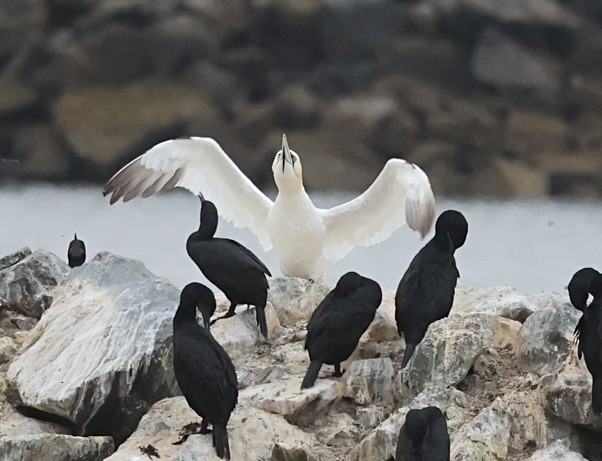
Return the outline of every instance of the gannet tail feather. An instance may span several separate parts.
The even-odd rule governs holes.
[[[356,246],[360,245],[367,246],[376,244],[388,239],[396,229],[407,223],[411,229],[418,231],[424,237],[432,227],[435,211],[435,200],[427,175],[417,166],[401,159],[390,159],[376,179],[363,194],[352,200],[336,207],[326,210],[321,210],[327,227],[324,251],[327,259],[333,261],[339,260]]]
[[[273,203],[247,178],[227,155],[216,141],[210,138],[193,137],[193,138],[170,140],[157,144],[144,154],[130,162],[116,173],[106,184],[102,194],[111,196],[110,201],[111,205],[121,199],[125,202],[138,196],[147,197],[160,191],[180,187],[187,189],[196,195],[202,192],[207,199],[214,202],[222,218],[238,227],[247,227],[253,231],[266,251],[272,248],[267,225],[267,214]]]

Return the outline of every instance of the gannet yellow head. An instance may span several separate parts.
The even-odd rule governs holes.
[[[302,173],[302,168],[300,159],[297,153],[291,150],[288,145],[287,139],[285,134],[283,134],[282,149],[277,152],[272,165],[272,169],[275,182],[279,191],[295,191],[303,188]]]

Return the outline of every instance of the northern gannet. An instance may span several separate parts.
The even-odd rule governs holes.
[[[339,365],[353,353],[362,335],[370,325],[382,300],[382,291],[378,283],[355,272],[348,272],[341,277],[332,291],[328,293],[312,314],[307,326],[307,333],[305,341],[305,348],[308,352],[310,359],[310,364],[301,385],[301,389],[311,388],[318,377],[322,364],[334,365],[334,377],[343,376]]]
[[[436,222],[435,236],[416,254],[402,278],[397,289],[395,299],[395,316],[399,334],[403,334],[406,345],[402,362],[403,369],[413,354],[415,347],[422,341],[430,324],[438,320],[448,316],[453,304],[454,292],[459,274],[454,256],[455,250],[463,245],[467,236],[468,224],[464,216],[460,212],[453,210],[447,210],[440,215]]]
[[[196,309],[208,313],[214,311],[216,303],[213,292],[207,287],[198,283],[192,283],[185,286],[181,293],[180,302],[173,320],[173,368],[177,383],[188,404],[202,419],[200,426],[197,431],[191,431],[190,427],[197,427],[195,423],[184,426],[181,439],[174,444],[183,443],[190,434],[195,433],[206,434],[212,431],[213,445],[219,458],[229,460],[230,454],[227,426],[231,413],[237,404],[238,394],[238,384],[234,365],[225,350],[213,337],[208,329],[202,327],[196,322]],[[213,425],[212,430],[207,429],[209,424]]]
[[[235,315],[235,309],[238,304],[245,304],[255,306],[257,323],[262,334],[266,339],[268,334],[265,312],[265,308],[267,301],[267,292],[269,287],[266,275],[271,276],[270,272],[257,256],[244,246],[234,240],[214,237],[218,222],[218,213],[214,204],[201,196],[200,228],[189,236],[186,243],[186,249],[188,254],[208,280],[223,292],[231,304],[227,313],[214,321]]]
[[[110,204],[122,199],[126,202],[139,195],[146,197],[159,191],[181,186],[196,194],[201,193],[216,204],[222,218],[238,227],[247,227],[254,233],[265,250],[274,249],[283,275],[321,281],[324,276],[325,260],[338,261],[357,245],[371,245],[379,243],[390,237],[394,230],[406,224],[424,236],[430,229],[433,221],[435,201],[427,175],[417,166],[400,159],[389,159],[380,174],[365,192],[350,201],[329,209],[320,209],[313,204],[303,185],[301,161],[297,153],[290,149],[284,134],[281,148],[274,157],[272,170],[278,193],[275,202],[268,198],[239,169],[214,139],[205,137],[169,140],[159,143],[121,169],[107,182],[103,195],[111,194]]]

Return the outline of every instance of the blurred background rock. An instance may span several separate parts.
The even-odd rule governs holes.
[[[0,180],[36,180],[103,183],[123,164],[163,139],[193,135],[214,137],[248,176],[262,189],[273,186],[269,166],[285,132],[292,148],[302,155],[308,190],[362,190],[372,181],[388,158],[398,156],[419,164],[430,176],[436,195],[514,197],[565,196],[602,197],[602,2],[598,0],[123,0],[1,0],[0,5],[0,158],[20,161],[0,163]]]

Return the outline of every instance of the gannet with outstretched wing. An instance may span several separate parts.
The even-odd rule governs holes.
[[[283,275],[321,281],[324,276],[325,260],[338,261],[357,245],[373,245],[388,239],[396,229],[406,224],[424,236],[432,226],[435,203],[428,176],[417,166],[400,159],[389,159],[376,179],[365,192],[352,200],[330,209],[317,209],[304,189],[299,155],[290,149],[284,134],[282,148],[275,156],[272,169],[278,192],[275,202],[268,198],[244,175],[214,139],[198,137],[170,140],[158,144],[119,170],[106,184],[103,195],[111,194],[110,204],[121,199],[125,202],[139,195],[146,197],[159,191],[181,186],[196,194],[201,193],[215,204],[222,218],[238,227],[247,227],[255,234],[265,251],[274,248]]]

